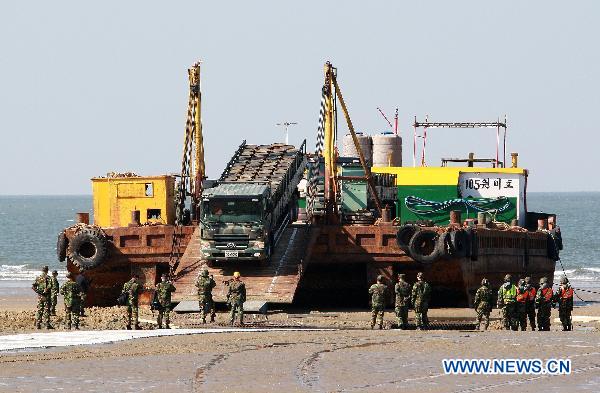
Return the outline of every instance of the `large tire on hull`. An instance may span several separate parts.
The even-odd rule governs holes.
[[[57,243],[56,250],[57,248],[57,257],[60,262],[64,262],[66,258],[67,254],[67,250],[69,242],[64,231],[63,231],[58,234]]]
[[[409,245],[410,241],[417,231],[418,232],[420,230],[419,226],[412,224],[406,224],[399,227],[396,236],[396,240],[399,247],[401,249],[408,254],[409,249]]]
[[[469,243],[467,239],[467,236],[464,231],[460,230],[450,232],[450,245],[451,255],[455,257],[461,258],[467,256]]]
[[[85,228],[78,232],[70,241],[67,252],[69,257],[73,262],[82,271],[88,270],[99,266],[106,258],[108,254],[108,247],[105,235],[100,231],[93,228]]]
[[[437,232],[429,230],[420,230],[413,235],[409,243],[409,253],[412,258],[421,263],[428,264],[433,262],[440,257],[440,251],[438,245],[438,241],[440,236]]]

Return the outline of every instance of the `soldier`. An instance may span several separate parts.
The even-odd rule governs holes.
[[[164,316],[165,324],[165,328],[170,330],[170,322],[171,300],[171,293],[176,291],[175,286],[171,282],[167,280],[167,274],[161,274],[161,282],[156,285],[156,289],[158,300],[160,307],[158,311],[157,324],[159,329],[162,329],[162,322]]]
[[[81,289],[79,285],[74,279],[73,273],[69,272],[66,277],[67,277],[68,281],[64,283],[59,292],[63,295],[66,315],[65,318],[67,329],[71,330],[72,324],[73,322],[75,330],[79,330],[79,322],[80,310],[79,310],[81,299],[80,295]]]
[[[558,290],[555,295],[554,301],[558,303],[559,307],[559,317],[561,322],[563,326],[564,331],[572,331],[572,318],[571,314],[573,309],[573,300],[574,290],[570,285],[566,276],[562,276],[560,281],[560,285]]]
[[[527,327],[527,300],[528,296],[525,279],[519,280],[517,288],[516,303],[517,327],[520,327],[521,331],[526,331]]]
[[[140,329],[138,319],[138,297],[140,289],[140,285],[137,281],[138,277],[136,274],[133,274],[131,279],[125,283],[123,288],[122,293],[128,297],[126,302],[128,319],[127,330],[131,330],[132,326],[132,319],[134,322],[134,329],[136,330]]]
[[[212,291],[216,286],[214,279],[210,276],[207,269],[202,269],[200,274],[195,284],[198,289],[197,289],[199,305],[201,319],[203,324],[206,323],[206,314],[210,312],[210,322],[214,322],[216,314],[215,312],[215,308],[212,296]]]
[[[244,283],[240,279],[240,272],[234,272],[233,277],[233,281],[229,282],[229,287],[227,295],[227,301],[231,307],[230,322],[233,327],[235,319],[236,311],[239,315],[240,325],[243,325],[243,304],[246,300],[246,288]]]
[[[398,274],[398,282],[395,286],[395,312],[398,319],[398,326],[402,329],[408,329],[408,310],[410,305],[411,289],[410,285],[405,281],[405,274]]]
[[[527,294],[526,307],[526,313],[529,320],[529,324],[533,332],[536,328],[536,318],[535,305],[536,289],[531,283],[531,277],[527,276],[529,277],[525,277],[525,289]]]
[[[413,286],[411,299],[414,306],[417,330],[427,329],[429,326],[429,322],[427,314],[428,310],[428,307],[431,295],[431,288],[429,284],[423,280],[423,273],[419,272],[417,275],[417,282]]]
[[[553,297],[552,287],[548,284],[548,280],[545,276],[540,279],[540,287],[537,293],[535,302],[537,310],[537,323],[539,331],[550,331],[550,320]]]
[[[477,330],[481,330],[482,324],[483,322],[483,330],[487,330],[489,325],[489,318],[492,308],[492,302],[493,300],[489,282],[485,277],[481,282],[481,286],[476,292],[474,300],[474,306],[477,313],[477,318],[478,322],[477,326]]]
[[[498,308],[502,310],[502,319],[505,330],[517,330],[516,301],[516,286],[512,282],[512,278],[510,274],[506,274],[504,278],[504,284],[500,288],[498,292],[498,299],[497,304]]]
[[[377,278],[377,283],[373,284],[369,289],[369,294],[371,295],[372,309],[371,325],[371,329],[373,329],[376,323],[377,317],[379,317],[379,321],[378,323],[379,329],[383,329],[383,322],[385,303],[385,296],[387,289],[386,285],[383,284],[384,277],[380,274]]]
[[[57,279],[58,273],[56,270],[53,270],[51,280],[51,300],[50,313],[52,316],[56,316],[56,309],[57,299],[60,287],[59,288],[59,283]]]
[[[38,300],[36,318],[36,328],[41,329],[42,318],[46,325],[46,329],[54,329],[50,324],[50,314],[51,292],[51,280],[48,274],[48,266],[44,266],[42,269],[42,274],[38,276],[32,286],[32,288],[38,295]]]
[[[89,289],[90,281],[81,273],[76,276],[76,281],[79,285],[81,289],[80,294],[80,304],[79,308],[80,312],[80,316],[85,316],[85,312],[84,311],[86,303],[86,299],[87,293]]]

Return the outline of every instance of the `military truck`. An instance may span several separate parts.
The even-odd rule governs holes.
[[[204,258],[210,261],[268,261],[279,238],[288,223],[295,220],[298,193],[297,188],[307,164],[305,140],[299,148],[287,144],[249,145],[244,141],[237,150],[214,187],[203,189],[201,208],[201,250]]]

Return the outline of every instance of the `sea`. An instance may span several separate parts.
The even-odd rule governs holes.
[[[51,270],[57,270],[62,277],[66,268],[65,263],[57,261],[56,250],[57,236],[61,230],[75,223],[76,212],[89,212],[92,218],[92,197],[88,195],[81,196],[0,196],[0,287],[3,281],[31,281],[38,275],[42,266],[48,265]],[[600,283],[600,232],[597,226],[600,221],[600,192],[572,193],[539,193],[529,192],[527,196],[528,211],[556,213],[563,237],[564,249],[561,253],[561,264],[557,263],[555,276],[558,277],[565,272],[571,281],[592,285]]]

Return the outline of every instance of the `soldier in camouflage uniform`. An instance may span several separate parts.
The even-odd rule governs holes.
[[[517,327],[524,331],[527,329],[527,300],[528,296],[526,284],[524,279],[520,279],[517,286],[516,305]]]
[[[551,311],[553,303],[553,294],[552,287],[550,286],[546,277],[542,277],[540,280],[540,287],[537,293],[535,302],[537,310],[537,322],[539,331],[550,331],[550,321]]]
[[[164,318],[165,324],[165,328],[170,330],[170,322],[171,300],[171,293],[176,291],[175,286],[171,282],[167,280],[167,275],[162,273],[161,278],[161,282],[156,285],[156,291],[158,300],[160,307],[158,311],[157,324],[159,329],[163,328],[162,322]]]
[[[525,277],[525,287],[527,295],[526,308],[526,313],[529,320],[529,324],[532,331],[536,331],[536,320],[535,301],[537,289],[531,284],[531,277],[527,276],[529,277]]]
[[[378,318],[378,323],[379,329],[383,329],[383,322],[385,303],[385,296],[387,291],[387,287],[383,282],[384,277],[380,274],[377,278],[377,283],[373,284],[369,289],[369,293],[371,296],[372,309],[371,324],[371,329],[373,329]]]
[[[573,300],[574,290],[570,285],[566,276],[562,276],[560,281],[560,285],[558,290],[554,296],[554,302],[557,302],[559,306],[559,317],[561,322],[563,326],[564,331],[572,331],[572,318],[571,314],[573,309]]]
[[[210,322],[214,322],[216,314],[212,295],[212,291],[216,286],[214,279],[210,276],[207,269],[202,269],[200,274],[195,284],[197,288],[198,298],[199,303],[200,315],[203,324],[206,323],[206,314],[210,312]]]
[[[408,310],[410,305],[411,289],[410,285],[404,280],[405,276],[404,274],[398,274],[398,284],[397,282],[394,289],[395,293],[395,311],[398,321],[398,326],[402,329],[408,329]]]
[[[80,296],[81,288],[78,283],[74,280],[74,276],[70,271],[67,275],[68,281],[64,283],[59,292],[63,295],[66,315],[65,318],[67,329],[71,330],[72,324],[73,322],[75,330],[79,330],[80,304]]]
[[[59,283],[57,279],[58,273],[55,269],[52,273],[51,282],[51,300],[50,313],[52,316],[56,316],[56,311],[57,299],[59,292],[60,286],[59,288]]]
[[[431,288],[429,284],[424,281],[422,272],[417,273],[417,282],[413,286],[411,299],[414,306],[417,330],[427,329],[429,326],[429,322],[427,314],[428,310],[428,307],[431,295]]]
[[[240,325],[243,325],[243,316],[244,312],[243,308],[243,304],[246,300],[246,288],[244,283],[240,279],[240,272],[234,272],[233,279],[229,284],[227,296],[227,301],[231,308],[230,323],[233,327],[235,321],[235,317],[236,313],[239,314]]]
[[[48,266],[44,266],[42,270],[42,274],[38,276],[32,286],[32,288],[38,295],[38,300],[36,318],[36,328],[41,329],[42,318],[46,325],[46,329],[54,329],[50,324],[51,287],[51,279],[48,275]]]
[[[516,302],[517,291],[516,287],[512,282],[512,277],[510,274],[506,274],[504,278],[504,284],[499,288],[498,295],[497,306],[502,312],[502,319],[505,330],[518,330],[518,325],[516,307],[517,307]]]
[[[140,329],[138,319],[138,298],[140,290],[140,284],[137,282],[138,276],[134,274],[130,280],[124,284],[123,288],[122,293],[126,294],[127,298],[127,315],[128,317],[127,330],[131,330],[132,326],[132,320],[134,323],[134,329],[136,330]]]
[[[474,305],[477,315],[478,324],[477,325],[477,330],[480,330],[483,326],[483,330],[487,330],[489,325],[489,318],[492,308],[492,302],[493,300],[492,293],[489,282],[485,277],[481,282],[481,286],[476,292],[474,300]]]

